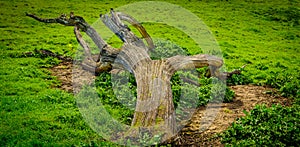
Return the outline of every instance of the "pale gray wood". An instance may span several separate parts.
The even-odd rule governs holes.
[[[128,135],[138,135],[139,128],[144,128],[148,129],[154,134],[159,132],[164,134],[163,138],[168,138],[177,132],[175,117],[175,111],[172,98],[173,98],[170,80],[172,76],[176,71],[190,69],[205,67],[209,67],[211,70],[211,75],[221,78],[226,78],[226,76],[231,73],[222,73],[218,70],[223,64],[223,59],[213,56],[204,54],[200,54],[192,56],[183,56],[179,55],[164,59],[158,60],[151,60],[148,51],[154,50],[154,44],[150,36],[145,29],[140,23],[130,16],[122,13],[111,10],[110,15],[99,15],[104,24],[122,40],[124,44],[120,49],[114,48],[107,44],[95,30],[80,16],[74,16],[73,12],[68,19],[65,14],[55,19],[43,19],[31,14],[25,14],[28,16],[45,23],[59,23],[68,26],[75,26],[74,32],[78,42],[84,49],[87,59],[82,64],[84,68],[90,71],[102,72],[112,70],[114,67],[129,71],[134,74],[137,84],[137,102],[133,120]],[[83,40],[79,30],[84,32],[90,37],[100,50],[99,56],[97,60],[93,60],[88,44]],[[143,40],[135,35],[122,21],[127,21],[138,30],[146,41],[147,45],[144,44]]]

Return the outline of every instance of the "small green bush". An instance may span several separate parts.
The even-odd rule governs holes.
[[[125,101],[121,98],[117,98],[115,94],[115,92],[119,92],[118,95],[122,95],[122,92],[126,94],[128,92],[122,91],[114,91],[113,87],[112,86],[112,81],[111,74],[104,72],[105,73],[100,73],[96,79],[95,84],[97,88],[98,94],[100,98],[101,103],[108,109],[107,111],[114,117],[122,122],[122,123],[129,124],[131,123],[131,119],[133,116],[133,110],[129,108],[125,105],[123,105],[122,100]],[[126,103],[129,104],[127,103],[135,104],[135,97],[130,97],[130,99],[129,100],[127,96]],[[133,91],[136,91],[136,85],[130,89]],[[130,85],[134,85],[133,82],[136,82],[131,80],[128,84]],[[117,82],[119,81],[115,81],[113,82]]]
[[[271,73],[267,78],[266,84],[278,89],[282,96],[287,97],[289,97],[300,98],[300,76],[296,76],[298,75],[294,73],[284,72],[271,72]]]
[[[227,85],[243,85],[253,83],[253,78],[252,80],[249,76],[248,78],[245,74],[243,74],[244,69],[242,68],[238,70],[241,70],[242,73],[240,74],[235,74],[228,78],[226,82],[227,82]]]
[[[222,143],[225,143],[226,145],[243,146],[251,146],[255,145],[262,146],[300,146],[300,109],[299,105],[295,105],[292,107],[283,107],[280,105],[274,105],[269,108],[264,105],[258,105],[249,113],[245,111],[246,117],[238,118],[236,122],[234,122],[230,128],[223,132],[222,137]]]

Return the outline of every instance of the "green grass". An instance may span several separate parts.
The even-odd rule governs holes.
[[[68,2],[55,0],[49,1],[34,0],[30,1],[6,1],[2,0],[0,14],[0,35],[0,82],[0,98],[0,130],[1,146],[25,146],[44,145],[51,146],[90,145],[114,145],[96,134],[84,121],[76,105],[73,95],[58,89],[52,88],[61,83],[45,69],[61,62],[52,58],[40,58],[39,56],[27,57],[22,53],[41,49],[45,49],[68,56],[74,57],[78,44],[74,36],[72,27],[67,27],[56,24],[43,24],[25,16],[25,12],[34,13],[43,17],[56,17],[63,13],[74,11],[76,15],[82,16],[91,24],[97,20],[100,13],[107,13],[110,8],[116,8],[132,1],[89,1],[73,0]],[[222,1],[169,1],[183,7],[194,13],[203,20],[211,30],[221,47],[227,69],[230,70],[238,68],[245,64],[248,64],[240,76],[234,77],[230,82],[241,84],[253,83],[259,85],[270,85],[278,89],[281,94],[294,99],[299,104],[300,66],[299,49],[300,45],[299,14],[299,1],[271,1],[256,0],[243,2],[234,0]],[[185,34],[171,27],[160,24],[145,23],[143,24],[153,38],[161,38],[175,42],[191,54],[202,52]],[[116,106],[108,109],[115,114],[122,109]],[[108,42],[117,44],[117,40],[108,40]],[[299,119],[299,117],[289,116],[289,119]],[[277,109],[271,112],[277,114]],[[253,121],[259,118],[253,117]],[[262,125],[273,125],[268,123]],[[253,127],[254,130],[260,129]]]

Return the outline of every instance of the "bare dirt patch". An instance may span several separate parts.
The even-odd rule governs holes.
[[[51,68],[50,69],[52,75],[57,77],[60,82],[61,80],[61,85],[55,87],[58,88],[59,88],[69,92],[73,92],[77,93],[80,89],[82,85],[89,83],[92,83],[95,79],[95,75],[82,69],[80,66],[76,65],[73,66],[73,62],[69,61],[71,62],[63,62],[58,65]],[[78,67],[73,67],[76,66]]]
[[[220,138],[216,137],[216,134],[221,132],[225,130],[239,117],[245,116],[244,111],[249,111],[254,108],[255,105],[260,104],[265,104],[270,107],[273,104],[280,104],[284,106],[290,106],[293,102],[287,98],[281,97],[275,94],[276,92],[274,89],[260,86],[248,85],[238,85],[236,86],[231,86],[230,88],[235,91],[235,97],[233,102],[220,104],[219,107],[221,108],[214,121],[208,129],[204,131],[200,131],[200,126],[203,115],[207,108],[205,107],[200,107],[194,114],[191,119],[189,124],[171,141],[173,145],[187,146],[223,146],[220,141]],[[211,107],[209,111],[215,111],[218,107],[217,105]]]
[[[177,146],[223,146],[220,141],[220,138],[214,136],[217,134],[225,130],[239,117],[245,116],[244,111],[248,111],[254,108],[255,105],[260,104],[265,104],[270,107],[273,104],[280,104],[284,106],[290,106],[292,102],[290,99],[278,96],[276,90],[268,87],[249,85],[238,85],[236,86],[231,86],[230,88],[235,91],[235,97],[233,102],[228,103],[216,104],[212,104],[210,108],[206,107],[201,107],[197,108],[190,121],[176,136],[166,142]],[[63,62],[58,65],[50,69],[52,75],[57,77],[61,81],[61,85],[57,87],[70,92],[76,92],[80,86],[84,83],[88,83],[94,80],[94,75],[78,68],[73,68],[72,62]],[[207,109],[211,109],[208,111],[215,111],[218,109],[219,111],[214,119],[213,123],[204,131],[200,130],[201,123],[204,113]],[[72,80],[78,80],[78,77],[72,77],[74,74],[81,77],[80,81],[83,81],[78,85],[74,85]],[[84,76],[79,76],[81,75],[86,75]]]

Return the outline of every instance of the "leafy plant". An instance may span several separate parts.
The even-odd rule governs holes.
[[[233,100],[235,93],[223,83],[215,78],[203,78],[199,80],[201,85],[199,88],[199,101],[198,105],[206,105],[209,101],[222,102],[230,102]],[[215,81],[217,81],[217,83],[213,83],[213,79]]]
[[[267,78],[266,84],[270,85],[273,87],[278,89],[282,96],[289,97],[299,98],[300,96],[300,76],[295,75],[295,73],[283,72],[272,72]]]
[[[127,91],[115,91],[112,87],[111,74],[107,73],[100,73],[95,82],[100,100],[103,105],[108,109],[107,111],[114,117],[119,120],[123,123],[128,124],[130,124],[133,116],[133,110],[135,109],[131,109],[125,105],[124,106],[124,102],[125,100],[127,104],[135,104],[136,101],[134,96],[132,97],[126,97],[122,104],[122,98],[116,97],[115,92],[118,92],[118,95],[122,95],[127,93]],[[134,85],[135,84],[131,82],[136,82],[131,80],[128,84],[130,85]],[[136,91],[136,87],[135,87],[131,89],[133,90],[131,91]]]
[[[242,68],[238,70],[241,70],[241,74],[235,74],[231,76],[231,77],[226,80],[228,81],[226,81],[228,85],[243,85],[253,83],[253,79],[250,77],[245,75],[244,72],[247,72]]]
[[[299,146],[300,140],[300,109],[299,105],[291,107],[283,107],[280,105],[274,105],[269,108],[264,105],[257,105],[254,109],[249,112],[245,112],[246,116],[238,119],[234,122],[230,128],[225,131],[222,135],[222,143],[226,143],[226,145],[243,146],[251,146],[255,145],[264,146],[281,146],[285,145],[290,146]]]
[[[178,55],[188,55],[188,53],[186,49],[179,46],[169,41],[159,40],[154,40],[155,46],[156,47],[154,51],[150,53],[152,60],[166,58]]]

